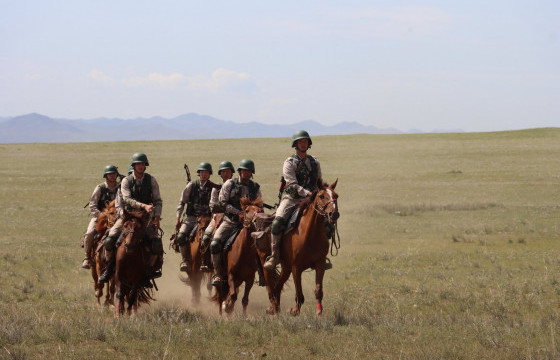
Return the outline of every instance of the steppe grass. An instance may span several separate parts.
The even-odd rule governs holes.
[[[215,167],[226,158],[236,163],[249,156],[256,164],[255,180],[261,184],[266,203],[275,204],[282,162],[290,154],[289,139],[220,140],[59,144],[0,144],[0,229],[0,359],[185,359],[320,358],[351,359],[550,359],[559,357],[560,235],[560,128],[495,133],[331,136],[314,137],[311,152],[320,159],[325,180],[330,182],[339,177],[341,248],[325,278],[324,318],[314,317],[313,272],[305,273],[303,314],[295,319],[285,312],[294,302],[293,284],[283,292],[282,313],[277,319],[265,315],[266,295],[262,288],[253,288],[248,318],[242,317],[238,302],[234,316],[219,318],[216,307],[203,299],[200,307],[192,307],[189,290],[178,279],[179,256],[168,249],[155,303],[142,307],[136,316],[113,319],[113,309],[96,306],[90,274],[78,268],[84,253],[78,244],[89,219],[84,207],[95,185],[101,181],[102,168],[111,162],[125,172],[132,152],[147,152],[150,162],[149,172],[159,180],[164,204],[162,224],[166,243],[172,232],[176,207],[185,182],[183,163],[187,162],[194,176],[197,163],[209,160]]]

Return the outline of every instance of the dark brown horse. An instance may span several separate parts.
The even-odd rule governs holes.
[[[289,311],[293,315],[298,315],[304,300],[301,281],[301,276],[303,271],[310,268],[315,270],[315,296],[317,301],[316,314],[320,317],[323,310],[322,304],[323,292],[323,280],[326,259],[329,249],[329,240],[326,235],[325,226],[327,221],[334,225],[338,217],[337,195],[334,191],[338,180],[331,185],[320,183],[318,189],[312,196],[303,211],[299,224],[295,228],[284,235],[280,247],[280,257],[281,271],[279,277],[274,281],[275,276],[266,270],[267,288],[271,305],[266,313],[277,314],[280,309],[280,298],[283,285],[292,274],[296,292],[296,306]],[[263,264],[267,255],[259,250],[259,256]]]
[[[103,295],[104,284],[98,282],[99,275],[102,274],[105,268],[106,264],[105,256],[103,250],[103,242],[108,232],[117,219],[117,212],[115,206],[115,199],[114,201],[109,202],[98,218],[96,226],[96,234],[90,255],[90,259],[92,259],[91,274],[94,281],[94,288],[98,303],[100,305],[100,299]],[[114,279],[107,283],[104,305],[113,305],[114,301],[115,287]]]
[[[252,201],[247,198],[242,198],[241,201],[243,226],[232,245],[231,249],[225,258],[228,263],[223,267],[227,269],[227,283],[215,286],[215,293],[212,298],[219,306],[219,312],[221,316],[223,309],[227,314],[233,311],[238,289],[243,282],[245,283],[244,294],[242,299],[243,313],[245,316],[249,300],[249,294],[254,282],[255,274],[257,270],[257,254],[254,240],[251,236],[251,232],[254,231],[254,223],[256,216],[261,210],[263,203],[261,199]]]
[[[202,250],[202,239],[205,231],[211,220],[211,215],[202,215],[197,218],[198,223],[196,232],[193,240],[189,242],[190,256],[191,261],[190,266],[187,270],[188,279],[181,279],[191,287],[192,295],[192,300],[194,304],[199,304],[201,293],[200,288],[203,279],[210,280],[210,273],[204,273],[199,270],[202,262],[202,258],[205,256],[209,258],[211,252]],[[208,259],[207,264],[211,261]]]
[[[150,250],[146,249],[143,242],[145,233],[148,226],[153,226],[150,221],[150,215],[141,211],[137,212],[126,212],[125,210],[123,224],[122,241],[118,247],[116,255],[116,268],[114,276],[117,290],[116,298],[117,298],[115,315],[118,316],[124,312],[124,302],[128,302],[127,314],[130,314],[131,310],[136,311],[140,303],[148,303],[153,299],[152,294],[152,290],[142,286],[142,282],[145,275],[146,264],[149,262]]]

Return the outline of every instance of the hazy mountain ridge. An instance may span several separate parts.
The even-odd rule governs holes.
[[[405,132],[390,128],[382,129],[372,126],[367,126],[354,122],[342,122],[332,126],[326,126],[310,120],[288,125],[273,124],[271,125],[254,122],[246,123],[235,123],[231,121],[225,121],[208,116],[191,113],[168,119],[161,117],[127,119],[114,118],[76,119],[54,119],[44,115],[33,113],[9,118],[0,116],[0,143],[57,142],[89,142],[112,141],[155,140],[208,139],[217,138],[250,138],[273,137],[290,137],[296,130],[305,129],[314,136],[323,135],[336,135],[366,133],[371,134],[396,134]],[[414,133],[422,131],[413,130],[406,133]]]

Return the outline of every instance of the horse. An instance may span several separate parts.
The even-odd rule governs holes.
[[[205,231],[211,220],[211,215],[202,215],[197,218],[197,229],[193,241],[189,241],[190,260],[191,258],[190,267],[187,269],[188,279],[181,278],[181,280],[190,286],[193,296],[192,300],[194,304],[199,304],[201,293],[200,289],[202,281],[205,277],[208,282],[210,275],[204,275],[206,274],[199,270],[204,256],[209,258],[210,252],[202,248],[202,239]],[[211,261],[208,259],[207,264]]]
[[[128,302],[127,312],[130,316],[131,310],[135,312],[140,303],[148,303],[154,299],[152,296],[152,289],[146,288],[142,286],[142,281],[145,274],[145,269],[149,260],[150,252],[144,245],[143,240],[148,226],[153,226],[150,221],[150,214],[140,211],[130,212],[124,211],[122,240],[117,249],[116,258],[116,268],[114,277],[117,289],[115,317],[124,313],[124,302]]]
[[[103,240],[106,236],[108,232],[115,222],[118,216],[115,205],[115,199],[107,204],[99,216],[96,225],[96,236],[95,236],[90,255],[90,259],[92,259],[91,274],[94,281],[94,289],[98,305],[100,305],[100,299],[103,295],[104,284],[98,282],[99,275],[103,273],[106,265],[106,261],[103,251]],[[112,280],[107,283],[107,286],[104,305],[113,305],[114,301],[115,287],[114,281]]]
[[[222,316],[222,310],[229,314],[233,311],[235,303],[237,299],[237,292],[239,287],[243,282],[245,283],[244,294],[242,299],[243,315],[246,316],[246,311],[249,301],[249,294],[254,282],[255,274],[258,264],[256,248],[251,233],[254,229],[254,222],[257,214],[262,211],[263,201],[259,199],[252,201],[248,197],[244,197],[240,200],[242,209],[241,216],[243,220],[242,227],[226,257],[222,257],[227,263],[227,282],[220,285],[215,285],[215,293],[211,299],[219,305],[219,312]]]
[[[296,306],[289,310],[292,315],[298,315],[304,302],[301,280],[302,271],[310,268],[315,270],[315,297],[317,301],[316,310],[317,317],[321,317],[323,310],[322,302],[323,296],[323,280],[326,259],[329,249],[329,242],[325,230],[326,221],[334,225],[339,216],[337,202],[338,195],[334,192],[338,179],[330,185],[318,181],[318,188],[309,199],[304,200],[301,217],[298,225],[284,235],[280,247],[280,258],[281,270],[279,275],[275,276],[274,272],[265,270],[265,278],[267,282],[267,289],[271,306],[266,310],[268,314],[276,315],[280,309],[280,296],[284,284],[292,274],[296,292]],[[265,262],[267,253],[263,251],[263,247],[257,246],[261,263]]]

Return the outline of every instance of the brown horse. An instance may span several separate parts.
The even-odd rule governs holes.
[[[127,314],[130,314],[131,310],[136,311],[140,303],[148,303],[153,299],[152,294],[152,290],[142,286],[142,282],[145,272],[146,265],[149,261],[150,251],[146,249],[143,240],[148,226],[153,226],[150,221],[150,215],[141,211],[137,212],[126,212],[125,210],[123,224],[122,241],[118,247],[116,255],[116,268],[114,276],[117,290],[116,298],[117,298],[115,315],[118,316],[124,312],[124,302],[128,302]]]
[[[191,287],[192,295],[192,300],[194,304],[199,304],[201,293],[200,289],[202,281],[205,277],[208,282],[210,273],[204,273],[200,271],[203,256],[209,257],[210,253],[211,252],[202,250],[202,239],[205,231],[211,220],[211,215],[202,215],[197,218],[198,226],[193,241],[189,241],[190,260],[191,258],[190,266],[187,270],[188,280],[184,278],[180,279]],[[210,262],[209,258],[207,264]]]
[[[337,202],[338,195],[334,192],[338,179],[332,185],[320,183],[318,189],[306,203],[306,207],[302,211],[301,218],[297,227],[285,234],[280,245],[280,257],[281,271],[277,280],[270,271],[265,271],[268,292],[271,305],[266,313],[277,314],[280,309],[280,297],[283,286],[291,274],[293,278],[296,292],[296,306],[289,311],[293,315],[298,315],[304,300],[301,281],[301,275],[303,271],[310,268],[315,270],[315,295],[317,302],[316,313],[319,318],[322,314],[323,280],[326,258],[329,248],[329,242],[325,230],[326,221],[334,224],[339,216]],[[263,264],[267,255],[259,249],[259,257]]]
[[[103,295],[104,284],[98,282],[99,275],[103,273],[106,265],[106,261],[103,251],[103,240],[117,219],[118,215],[115,206],[115,199],[114,201],[109,202],[98,218],[96,226],[96,234],[90,255],[90,259],[92,259],[91,274],[94,281],[94,288],[98,303],[100,305],[100,299]],[[105,305],[113,305],[114,301],[115,287],[114,280],[110,280],[106,286]]]
[[[225,258],[227,271],[227,283],[215,286],[216,291],[212,299],[214,302],[218,303],[220,316],[223,308],[227,314],[233,311],[238,289],[243,282],[245,283],[244,294],[242,299],[243,313],[245,316],[249,300],[249,294],[254,282],[255,274],[257,270],[257,254],[255,244],[251,234],[254,229],[254,222],[257,214],[260,213],[263,203],[262,198],[252,201],[247,198],[241,198],[243,226],[232,245],[231,249]]]

